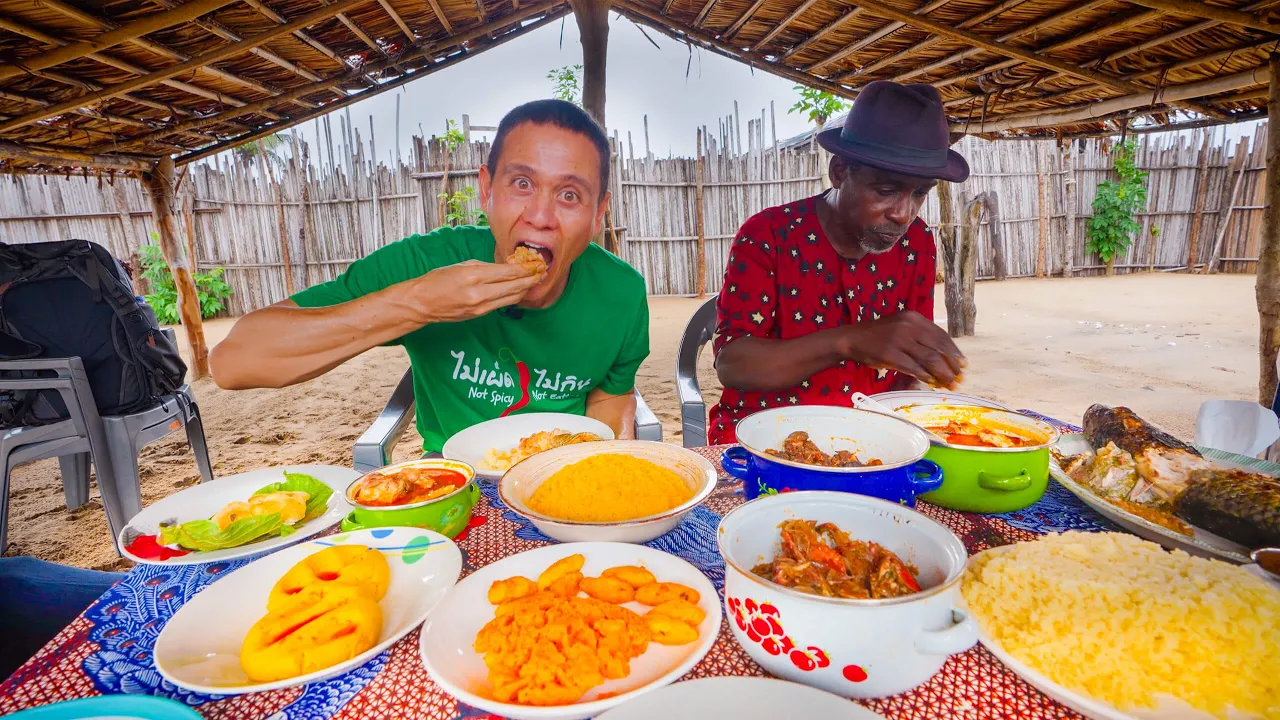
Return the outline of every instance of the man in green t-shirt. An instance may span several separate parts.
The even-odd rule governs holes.
[[[299,292],[290,299],[243,316],[210,355],[214,380],[223,388],[281,387],[312,379],[371,348],[388,343],[405,347],[412,365],[418,425],[427,452],[439,451],[449,436],[472,425],[513,412],[551,411],[584,414],[607,423],[620,438],[631,437],[636,406],[633,393],[637,369],[649,352],[647,301],[644,280],[633,268],[590,241],[601,226],[609,199],[607,188],[609,148],[605,133],[582,109],[561,100],[543,100],[517,107],[501,121],[486,164],[479,171],[480,196],[490,227],[446,227],[384,247],[353,263],[338,279]],[[548,268],[506,261],[519,246],[537,252]]]

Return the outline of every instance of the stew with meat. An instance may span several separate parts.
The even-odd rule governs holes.
[[[860,461],[852,451],[843,450],[830,454],[825,453],[812,442],[805,431],[796,431],[786,437],[781,450],[767,449],[766,454],[793,462],[824,467],[866,467],[883,465],[879,459],[872,459],[865,462]]]
[[[453,492],[467,484],[467,477],[458,471],[437,467],[408,467],[392,472],[369,476],[352,491],[351,500],[363,506],[376,507],[388,507],[406,505],[437,499]]]
[[[1017,448],[1039,444],[1031,440],[1004,430],[987,428],[968,423],[952,420],[945,425],[939,426],[926,426],[926,429],[940,436],[949,444],[975,447],[994,448]]]
[[[915,576],[917,572],[892,552],[873,542],[850,539],[849,535],[831,523],[818,524],[814,521],[795,519],[780,523],[781,552],[770,562],[757,565],[751,571],[756,575],[788,588],[811,594],[827,597],[855,599],[877,599],[901,597],[921,592],[921,588]]]

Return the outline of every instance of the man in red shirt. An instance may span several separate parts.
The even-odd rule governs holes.
[[[879,81],[869,84],[857,97],[842,128],[820,132],[818,142],[833,154],[828,169],[833,188],[820,195],[762,211],[743,224],[731,250],[717,307],[716,367],[725,392],[710,414],[709,439],[713,444],[733,443],[737,421],[764,408],[806,404],[850,406],[852,392],[873,393],[915,387],[918,380],[947,388],[955,385],[965,363],[962,353],[932,318],[937,249],[931,231],[917,213],[937,181],[964,182],[970,172],[966,161],[949,147],[949,133],[940,95],[933,86]]]

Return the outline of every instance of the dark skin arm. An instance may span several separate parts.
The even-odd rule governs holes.
[[[875,368],[888,368],[940,387],[953,387],[964,364],[963,355],[943,330],[918,313],[910,311],[894,314],[876,321],[846,325],[787,340],[747,337],[738,338],[722,348],[717,359],[717,372],[723,386],[757,392],[780,390],[795,386],[819,371],[849,360]]]

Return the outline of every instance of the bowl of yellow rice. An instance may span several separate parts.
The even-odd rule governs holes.
[[[506,471],[499,484],[499,496],[510,509],[530,521],[543,534],[563,542],[597,541],[643,543],[671,531],[714,490],[718,472],[708,460],[688,449],[657,442],[615,440],[566,446],[534,455]]]

